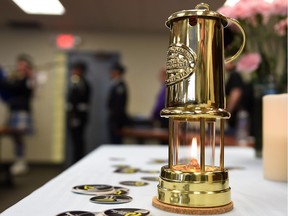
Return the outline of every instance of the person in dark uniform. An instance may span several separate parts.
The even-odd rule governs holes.
[[[68,128],[70,133],[72,144],[72,162],[75,162],[82,158],[85,154],[85,137],[84,139],[85,132],[85,128],[87,124],[88,118],[89,107],[90,97],[90,87],[84,76],[87,69],[86,64],[82,62],[76,62],[72,67],[71,74],[69,82],[68,99],[67,108],[67,114]]]
[[[243,123],[240,119],[244,118],[243,114],[247,115],[251,116],[253,109],[253,86],[251,82],[244,82],[241,75],[236,71],[236,67],[235,63],[231,62],[225,64],[226,78],[225,90],[227,98],[227,111],[231,113],[231,117],[228,121],[228,130],[225,130],[227,134],[237,135],[240,131],[238,130],[242,127]],[[227,56],[229,52],[235,53],[233,44],[235,36],[233,31],[229,28],[225,28],[224,33],[224,46]],[[238,45],[237,48],[238,50]]]
[[[237,127],[237,120],[239,111],[244,108],[243,105],[244,85],[243,79],[242,78],[240,74],[235,70],[235,66],[234,63],[226,63],[225,67],[226,71],[227,81],[226,80],[225,90],[227,98],[227,111],[231,113],[231,116],[229,120],[228,118],[228,127],[229,125],[228,133],[234,134]]]
[[[2,76],[0,80],[0,90],[5,96],[5,103],[7,103],[9,110],[9,116],[7,124],[5,130],[6,133],[10,134],[14,142],[16,160],[14,164],[12,165],[10,170],[13,175],[18,175],[26,173],[28,170],[28,166],[25,159],[25,148],[24,135],[30,133],[32,130],[32,116],[31,102],[35,85],[32,69],[33,67],[31,57],[25,54],[20,54],[17,59],[17,67],[15,72],[6,77]]]
[[[122,144],[122,137],[119,133],[122,128],[126,125],[128,124],[128,118],[126,110],[126,108],[128,100],[128,92],[126,84],[123,78],[125,72],[125,68],[120,64],[118,63],[114,65],[113,66],[111,70],[111,74],[112,85],[109,92],[108,99],[108,131],[109,129],[110,142],[113,144]]]

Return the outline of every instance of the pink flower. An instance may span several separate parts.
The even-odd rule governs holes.
[[[276,15],[287,16],[288,5],[287,0],[274,0],[272,4],[272,13]]]
[[[237,63],[236,68],[237,71],[241,72],[245,72],[250,73],[256,70],[259,66],[261,62],[261,55],[260,57],[259,53],[247,53],[249,54],[242,55]]]
[[[286,32],[287,34],[288,19],[287,17],[286,19],[282,19],[280,22],[276,23],[276,25],[274,27],[275,30],[279,36],[285,36]]]
[[[251,23],[255,26],[256,16],[257,14],[261,15],[263,19],[263,23],[266,24],[272,14],[283,15],[287,14],[287,4],[286,0],[275,0],[271,3],[268,2],[264,0],[240,0],[240,1],[236,3],[233,7],[229,6],[224,6],[222,7],[217,11],[228,17],[246,20]]]
[[[224,6],[218,9],[219,14],[220,13],[227,17],[232,18],[239,18],[235,16],[234,9],[233,7],[225,6]]]
[[[263,20],[263,24],[267,24],[267,23],[269,19],[272,14],[273,8],[272,4],[267,2],[268,1],[260,0],[262,1],[258,1],[256,5],[255,3],[255,15],[258,14],[262,15]]]
[[[244,0],[240,1],[232,7],[230,6],[224,6],[219,9],[218,10],[219,13],[223,14],[223,15],[231,18],[240,19],[245,19],[254,15],[253,9],[249,6],[248,8],[247,3],[248,5],[250,1],[242,1]]]
[[[254,8],[254,1],[245,2],[241,1],[240,1],[235,5],[234,9],[235,7],[235,14],[237,17],[237,18],[241,19],[245,19],[251,17],[255,15]]]

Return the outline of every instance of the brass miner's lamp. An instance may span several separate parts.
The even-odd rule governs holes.
[[[225,110],[224,69],[224,62],[228,62],[237,58],[244,48],[245,36],[243,29],[236,20],[228,18],[216,12],[209,10],[209,5],[202,3],[192,10],[186,10],[174,13],[168,19],[166,25],[170,30],[170,45],[168,49],[166,83],[166,106],[161,112],[161,116],[169,119],[169,159],[168,166],[162,166],[158,188],[158,196],[153,198],[153,205],[163,210],[183,214],[217,214],[233,210],[228,179],[228,172],[224,167],[224,120],[230,118],[230,113]],[[224,28],[229,21],[237,25],[243,35],[243,42],[238,52],[233,56],[224,61],[223,34]],[[220,123],[220,148],[215,148],[216,123]]]

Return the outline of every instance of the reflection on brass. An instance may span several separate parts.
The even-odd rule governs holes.
[[[200,153],[200,158],[201,172],[205,172],[205,133],[206,135],[205,128],[205,120],[204,118],[200,118],[200,135],[201,143],[200,148],[201,146]]]
[[[225,124],[223,119],[221,119],[220,122],[220,169],[223,170],[224,168],[224,124]]]
[[[161,168],[161,173],[158,188],[158,200],[165,203],[182,206],[197,207],[209,207],[225,205],[231,202],[231,197],[227,170],[221,171],[219,169],[212,172],[182,172],[173,170],[168,168],[168,165]]]
[[[185,115],[191,118],[197,118],[201,117],[208,118],[229,118],[230,114],[225,109],[224,71],[223,30],[227,23],[227,19],[236,24],[240,29],[243,34],[243,42],[240,49],[234,56],[229,58],[227,61],[233,60],[240,54],[244,47],[245,41],[245,36],[243,30],[237,21],[226,17],[216,12],[209,10],[209,6],[202,4],[196,10],[186,10],[174,13],[168,19],[166,24],[170,29],[170,45],[168,51],[167,72],[166,106],[161,112],[161,117],[176,117],[180,115]],[[192,27],[189,21],[192,17],[198,21]]]
[[[161,116],[166,117],[184,115],[194,118],[198,117],[213,118],[229,118],[230,114],[225,109],[224,72],[224,66],[223,39],[219,40],[223,34],[223,26],[222,21],[227,19],[205,17],[199,16],[197,18],[197,24],[194,26],[190,26],[189,21],[189,15],[192,15],[194,11],[190,12],[186,11],[183,16],[178,15],[177,19],[173,20],[173,18],[170,19],[171,26],[170,47],[179,46],[189,47],[196,54],[190,54],[196,58],[194,72],[184,79],[180,79],[172,85],[167,85],[166,94],[166,107],[161,112]],[[178,68],[178,74],[182,73],[183,68]],[[167,74],[167,82],[171,79],[169,74]],[[209,13],[205,9],[200,13]],[[172,70],[176,73],[177,67]],[[170,66],[169,62],[167,65]]]

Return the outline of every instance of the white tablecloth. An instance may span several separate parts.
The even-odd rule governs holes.
[[[133,198],[132,202],[124,204],[109,205],[101,204],[94,204],[89,201],[90,196],[77,194],[70,192],[73,186],[84,184],[102,184],[119,185],[119,181],[132,180],[141,180],[141,177],[148,176],[158,176],[158,174],[147,174],[143,173],[127,174],[114,173],[115,168],[111,165],[120,164],[127,164],[133,167],[150,170],[160,170],[162,164],[154,164],[148,163],[154,159],[167,159],[167,154],[168,148],[163,146],[149,146],[125,145],[121,146],[105,145],[95,150],[79,162],[56,177],[13,206],[2,213],[1,216],[52,216],[70,210],[78,210],[98,212],[113,208],[143,208],[151,211],[151,215],[156,216],[173,216],[175,214],[162,211],[152,206],[151,202],[152,198],[157,192],[157,182],[149,182],[149,185],[141,187],[130,187],[130,194]],[[250,148],[233,147],[229,147],[225,149],[225,167],[241,167],[244,169],[236,169],[229,171],[232,199],[234,203],[234,209],[230,212],[223,215],[229,216],[282,216],[287,215],[287,183],[270,181],[263,178],[262,159],[256,159],[254,155],[254,150]],[[123,158],[123,161],[114,161],[110,158]]]

